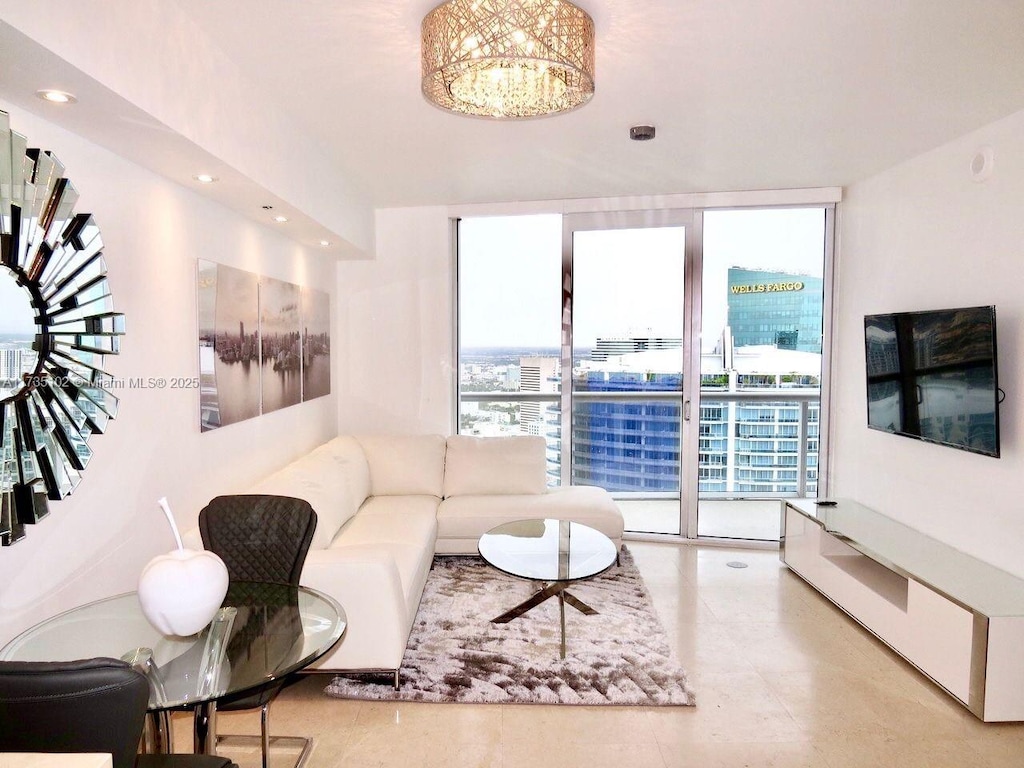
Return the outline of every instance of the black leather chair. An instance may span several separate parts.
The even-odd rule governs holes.
[[[262,495],[216,496],[199,514],[199,528],[205,548],[219,555],[227,567],[232,591],[236,582],[264,582],[297,586],[317,523],[316,514],[307,501],[289,497]],[[312,739],[293,736],[269,736],[269,705],[289,680],[274,682],[251,692],[218,700],[218,711],[261,709],[261,736],[218,736],[218,744],[260,738],[263,768],[268,768],[270,744],[288,744],[301,749],[295,765],[299,768],[306,762],[312,747]],[[297,607],[288,605],[289,599],[283,599],[276,615],[263,621],[278,624],[277,638],[286,643],[296,636],[287,629],[297,621]],[[244,641],[246,629],[243,625],[234,634],[234,642]]]
[[[111,753],[114,768],[238,768],[229,759],[215,756],[180,755],[137,755],[150,691],[150,684],[143,674],[122,661],[107,657],[67,662],[0,662],[0,751],[59,753]]]

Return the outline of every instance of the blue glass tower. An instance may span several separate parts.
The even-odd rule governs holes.
[[[573,433],[573,483],[598,485],[612,491],[655,492],[678,492],[681,401],[681,374],[591,370],[586,372],[585,382],[576,381],[576,389],[591,392],[630,392],[643,391],[680,393],[677,401],[653,400],[619,401],[581,401],[574,406]]]

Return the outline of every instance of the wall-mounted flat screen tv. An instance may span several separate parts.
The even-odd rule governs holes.
[[[998,406],[1000,398],[997,373],[996,316],[994,306],[871,315],[865,317],[868,427],[996,457],[1000,456]]]

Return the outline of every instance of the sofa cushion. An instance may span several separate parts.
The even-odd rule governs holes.
[[[374,496],[367,499],[357,514],[339,533],[332,546],[366,546],[388,543],[413,544],[432,552],[437,530],[437,508],[440,500],[434,496]]]
[[[444,496],[527,494],[543,494],[546,490],[546,440],[539,436],[477,437],[458,435],[448,437],[444,477]]]
[[[621,540],[623,529],[622,514],[612,498],[604,489],[588,486],[572,486],[552,489],[543,494],[457,496],[444,499],[438,510],[438,549],[443,551],[442,540],[475,540],[492,528],[509,521],[548,518],[573,520],[597,529],[615,541]]]
[[[369,466],[372,495],[430,495],[441,498],[445,459],[445,438],[440,435],[363,435],[356,437],[364,452]]]
[[[390,556],[399,575],[402,603],[403,601],[401,618],[407,637],[411,627],[433,559],[433,549],[418,542],[404,542],[392,541],[373,544],[338,544],[346,539],[343,534],[327,554],[344,559],[349,552],[359,553],[369,551],[385,552]],[[364,594],[371,594],[379,587],[371,581],[362,580],[360,591]],[[380,601],[393,611],[395,606],[391,605],[388,599]],[[360,515],[352,523],[360,522]],[[380,586],[388,588],[392,585],[386,584]]]
[[[385,545],[393,554],[402,582],[406,603],[405,607],[406,613],[405,619],[410,633],[422,595],[426,580],[433,562],[433,551],[429,547],[425,548],[412,544],[393,543]]]
[[[340,528],[355,514],[369,493],[370,483],[369,469],[361,447],[353,438],[343,436],[332,440],[259,482],[249,490],[250,493],[289,496],[303,499],[310,503],[317,514],[317,526],[311,545],[311,549],[323,549],[329,545]]]
[[[300,583],[326,593],[341,603],[347,616],[348,624],[344,639],[312,666],[322,669],[343,669],[396,668],[400,666],[407,643],[411,623],[407,615],[408,598],[392,547],[378,546],[333,548],[310,551],[306,559]]]

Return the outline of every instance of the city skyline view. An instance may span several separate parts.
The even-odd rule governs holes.
[[[626,526],[632,531],[678,532],[677,506],[665,504],[666,494],[679,500],[683,493],[682,375],[672,371],[677,349],[651,349],[580,362],[572,370],[572,391],[586,393],[586,399],[572,398],[571,441],[563,440],[561,375],[558,357],[525,357],[509,362],[509,348],[497,348],[490,364],[481,349],[475,361],[461,363],[460,433],[487,437],[508,434],[541,435],[547,443],[549,485],[573,484],[598,485],[631,502],[656,505],[630,508]],[[772,538],[773,505],[753,500],[782,496],[813,496],[817,489],[820,354],[762,346],[747,346],[735,351],[730,370],[722,353],[703,355],[700,394],[694,402],[700,444],[690,460],[697,462],[695,489],[701,504],[750,499],[741,518],[745,538]],[[704,534],[733,535],[730,517],[713,516],[701,523]],[[541,394],[542,400],[519,400],[519,392]]]

